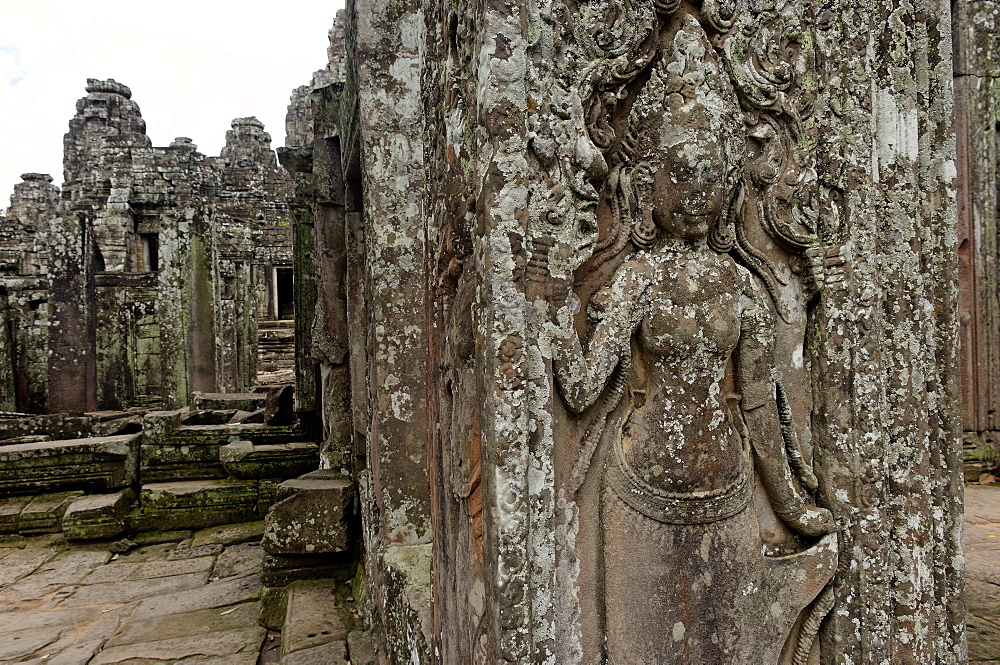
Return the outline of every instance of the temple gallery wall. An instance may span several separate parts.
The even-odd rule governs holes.
[[[998,27],[995,3],[708,0],[576,0],[461,3],[448,0],[350,1],[333,23],[327,65],[291,94],[284,147],[276,150],[255,118],[235,119],[220,157],[204,157],[187,138],[154,149],[128,87],[92,79],[66,134],[65,183],[26,173],[0,228],[4,290],[0,296],[0,495],[0,532],[62,531],[72,539],[128,538],[166,520],[180,530],[266,517],[263,624],[287,632],[295,582],[331,579],[351,590],[319,607],[350,627],[326,640],[353,663],[449,663],[853,665],[967,662],[961,533],[963,484],[1000,473],[997,313]],[[44,529],[28,507],[41,496],[54,506]]]

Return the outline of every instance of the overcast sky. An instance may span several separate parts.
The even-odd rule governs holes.
[[[25,172],[49,173],[62,185],[62,140],[78,99],[85,96],[86,78],[114,79],[129,86],[146,122],[148,134],[155,146],[167,146],[176,136],[190,136],[204,154],[218,155],[232,118],[254,115],[263,121],[275,148],[284,144],[284,115],[292,89],[310,81],[312,72],[326,65],[327,32],[344,0],[286,0],[270,3],[235,3],[218,0],[174,0],[165,3],[140,0],[29,0],[18,2],[11,0],[0,8],[0,210],[7,207],[14,186]]]

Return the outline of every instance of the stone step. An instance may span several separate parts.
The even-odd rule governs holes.
[[[263,331],[267,330],[294,329],[295,322],[294,319],[279,319],[277,320],[264,320],[258,321],[258,330]]]
[[[131,506],[131,500],[134,494],[130,488],[113,494],[84,495],[82,491],[73,491],[43,494],[32,496],[17,496],[0,499],[0,534],[18,533],[24,535],[63,532],[68,539],[80,540],[116,537],[124,532],[124,518]]]
[[[266,395],[262,393],[207,393],[194,391],[192,395],[192,408],[202,410],[217,410],[232,409],[248,411],[254,411],[264,406]]]
[[[311,442],[297,442],[277,444],[255,444],[250,441],[235,441],[220,448],[220,460],[228,474],[234,477],[244,479],[275,478],[291,478],[316,469],[319,465],[319,446]]]
[[[287,602],[282,632],[281,665],[305,665],[347,662],[347,629],[339,614],[337,606],[337,583],[330,580],[295,581],[286,588]]]
[[[135,491],[127,489],[113,494],[100,494],[80,496],[70,503],[62,519],[62,531],[68,540],[88,540],[114,538],[123,534],[126,526],[126,517],[131,509]]]
[[[220,460],[220,448],[233,441],[245,440],[260,445],[283,444],[301,439],[302,433],[296,426],[279,426],[249,423],[220,424],[216,425],[180,425],[181,412],[161,412],[168,415],[158,415],[152,419],[147,415],[140,457],[142,480],[149,482],[184,480],[217,479],[226,477],[227,473]]]
[[[139,496],[140,507],[128,515],[127,522],[128,529],[135,531],[197,529],[218,525],[252,521],[257,518],[259,495],[258,482],[254,480],[198,480],[143,484]]]
[[[140,434],[16,444],[0,447],[0,495],[37,493],[64,488],[93,488],[101,490],[116,490],[136,483]]]
[[[37,495],[27,504],[21,512],[18,519],[18,532],[25,535],[47,533],[57,533],[61,531],[63,517],[70,505],[84,493],[78,491]]]

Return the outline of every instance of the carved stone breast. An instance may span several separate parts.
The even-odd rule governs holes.
[[[748,461],[735,435],[722,390],[729,359],[739,339],[740,323],[737,298],[728,266],[716,256],[692,256],[670,261],[670,267],[658,270],[660,274],[647,293],[646,315],[639,328],[639,350],[648,372],[646,399],[631,413],[624,426],[618,449],[618,469],[630,480],[635,496],[686,498],[724,494],[746,482]]]

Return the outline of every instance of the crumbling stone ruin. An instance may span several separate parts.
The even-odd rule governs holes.
[[[167,148],[152,147],[130,89],[114,80],[90,80],[65,137],[65,183],[60,191],[46,174],[25,174],[4,217],[0,251],[0,535],[60,534],[71,549],[86,541],[105,541],[116,554],[155,544],[179,543],[178,559],[202,557],[225,545],[256,539],[257,552],[266,552],[267,573],[257,564],[257,588],[235,585],[240,602],[260,597],[260,581],[279,590],[262,622],[271,624],[281,616],[274,608],[289,596],[301,599],[310,590],[283,591],[298,578],[327,577],[355,561],[348,541],[352,485],[337,474],[320,469],[320,449],[310,423],[293,412],[295,292],[292,259],[292,227],[287,203],[292,181],[278,163],[262,123],[253,117],[234,119],[219,158],[204,156],[188,138],[178,138]],[[311,512],[326,514],[290,527],[281,517]],[[236,644],[232,653],[247,651],[255,663],[261,639],[253,629],[256,644]],[[106,639],[71,647],[92,655],[103,648]],[[286,507],[265,524],[271,505]],[[104,593],[92,586],[81,598]],[[335,494],[341,503],[327,505]]]
[[[5,217],[0,249],[4,290],[2,307],[9,338],[0,339],[0,408],[13,412],[51,413],[186,406],[191,392],[248,391],[257,381],[257,330],[264,329],[264,370],[291,369],[290,340],[280,319],[293,319],[291,228],[286,202],[291,183],[270,149],[270,137],[256,118],[235,118],[219,158],[203,156],[189,138],[178,138],[168,148],[153,148],[129,88],[114,81],[90,80],[65,137],[64,185],[61,192],[47,175],[26,174],[18,184]]]
[[[79,114],[116,119],[114,136],[91,140],[79,122],[71,126],[66,155],[96,154],[120,171],[78,168],[59,194],[46,177],[29,173],[18,187],[0,247],[33,247],[7,261],[7,317],[93,321],[129,300],[112,292],[91,309],[69,294],[140,285],[153,246],[142,235],[157,233],[158,288],[172,288],[172,324],[158,334],[187,354],[188,373],[172,373],[170,411],[42,417],[11,421],[0,445],[0,521],[9,530],[60,529],[71,538],[120,537],[161,524],[180,529],[265,518],[261,624],[290,636],[301,632],[296,606],[336,624],[281,662],[466,663],[810,665],[967,662],[961,533],[963,476],[989,467],[995,245],[995,15],[992,3],[737,2],[728,0],[569,0],[538,4],[350,0],[330,34],[329,64],[291,95],[279,175],[260,124],[238,119],[220,159],[204,158],[182,140],[160,151],[142,143],[141,119],[119,83],[93,82]],[[208,325],[222,331],[216,303],[251,301],[256,266],[281,264],[268,250],[240,254],[234,247],[279,247],[285,210],[293,232],[295,386],[245,393],[240,358],[253,334],[206,346],[193,341]],[[81,324],[49,333],[48,408],[90,410],[128,380],[98,390],[94,403],[76,404],[61,377],[106,376],[115,329]],[[272,271],[272,301],[257,312],[282,317],[281,274]],[[288,202],[255,196],[280,181]],[[31,244],[47,222],[55,242]]]

